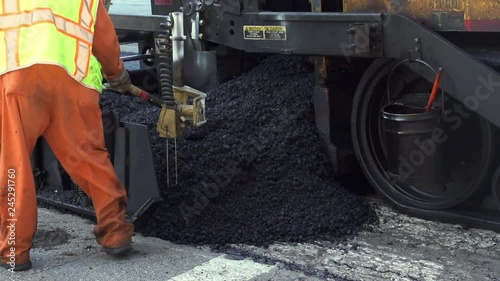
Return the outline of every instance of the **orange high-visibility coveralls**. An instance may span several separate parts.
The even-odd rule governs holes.
[[[0,262],[4,263],[9,262],[14,248],[15,263],[19,265],[28,262],[30,250],[37,226],[37,212],[36,193],[30,161],[30,156],[39,137],[44,136],[64,168],[74,180],[92,200],[98,222],[94,230],[96,240],[100,245],[111,248],[119,247],[130,243],[134,226],[125,220],[126,190],[118,179],[105,148],[102,119],[99,104],[100,94],[96,91],[85,87],[72,78],[60,66],[46,65],[36,65],[0,76],[0,231]],[[124,66],[120,58],[120,48],[113,24],[101,1],[96,21],[93,53],[102,65],[102,71],[109,79],[119,75]],[[8,205],[10,197],[15,197],[15,210]]]

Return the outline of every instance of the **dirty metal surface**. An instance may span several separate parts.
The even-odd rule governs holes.
[[[494,0],[422,0],[418,1],[406,0],[397,1],[389,0],[344,0],[344,5],[343,7],[345,12],[382,12],[402,14],[410,17],[439,30],[443,29],[448,30],[485,31],[500,31],[500,1]]]
[[[396,1],[388,0],[344,0],[344,11],[348,12],[369,11],[367,10],[378,11],[385,11],[391,13],[402,13],[419,17],[429,15],[433,12],[441,11],[454,12],[464,12],[466,19],[500,19],[500,2],[493,0],[421,0],[417,1],[407,0]]]

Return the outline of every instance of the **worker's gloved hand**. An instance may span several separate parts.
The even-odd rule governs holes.
[[[118,77],[111,79],[107,79],[108,85],[108,89],[122,93],[128,92],[131,84],[131,82],[130,77],[128,71],[124,68]]]

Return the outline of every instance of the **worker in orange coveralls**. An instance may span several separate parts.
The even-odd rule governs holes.
[[[104,79],[109,83],[111,89],[122,93],[126,92],[130,84],[130,77],[120,57],[119,42],[109,15],[103,5],[104,0],[0,0],[0,248],[0,265],[14,272],[31,269],[30,251],[37,226],[37,209],[36,194],[30,161],[30,156],[39,137],[44,136],[63,167],[91,199],[96,212],[97,224],[93,229],[96,240],[109,255],[122,256],[130,253],[134,226],[125,219],[125,210],[127,201],[126,190],[117,177],[105,147],[103,126],[99,102]]]

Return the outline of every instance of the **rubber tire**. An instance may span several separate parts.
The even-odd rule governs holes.
[[[493,151],[493,131],[490,123],[480,117],[483,136],[482,146],[487,153],[483,153],[482,164],[483,168],[476,180],[476,188],[471,188],[459,197],[447,202],[424,202],[412,199],[407,197],[402,194],[390,184],[379,170],[376,163],[370,152],[370,147],[368,142],[367,123],[366,118],[371,99],[374,93],[373,91],[377,84],[386,77],[396,61],[391,59],[378,59],[371,64],[365,72],[357,88],[353,102],[351,121],[352,138],[355,154],[361,169],[363,173],[371,185],[381,194],[395,204],[401,206],[433,210],[447,209],[458,205],[471,198],[486,181],[492,162],[491,151]]]

